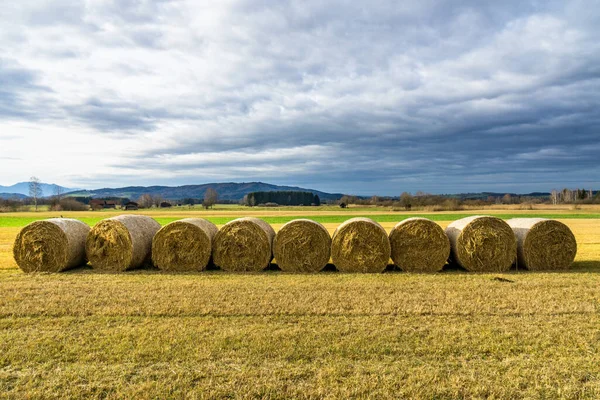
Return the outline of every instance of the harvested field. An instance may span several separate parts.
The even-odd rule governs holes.
[[[211,397],[234,397],[241,392],[260,398],[266,391],[275,397],[320,397],[324,392],[337,397],[360,396],[423,398],[515,398],[544,396],[595,399],[600,393],[600,353],[595,351],[600,317],[597,311],[600,274],[581,268],[577,273],[537,274],[533,273],[503,274],[514,283],[496,282],[493,274],[341,274],[291,275],[271,272],[244,276],[216,271],[192,275],[167,275],[145,271],[114,275],[99,275],[90,270],[51,276],[26,275],[16,270],[0,271],[0,363],[0,387],[9,398],[60,391],[64,397],[185,397],[200,392]]]
[[[292,275],[271,271],[243,276],[216,270],[193,274],[163,274],[158,271],[139,270],[124,274],[99,274],[88,267],[61,274],[23,274],[12,260],[12,245],[20,228],[0,225],[0,392],[7,398],[39,397],[58,392],[65,398],[133,398],[206,397],[266,397],[279,398],[368,397],[441,398],[569,398],[592,399],[600,397],[600,354],[598,347],[600,264],[600,230],[595,219],[560,219],[573,231],[578,243],[577,257],[569,272],[519,272],[470,274],[456,270],[429,275],[394,272],[379,274],[342,274],[328,271],[313,275]],[[397,220],[380,222],[389,233]],[[339,223],[326,222],[325,226],[331,234]],[[438,222],[444,229],[451,221]],[[496,276],[512,282],[497,281]]]

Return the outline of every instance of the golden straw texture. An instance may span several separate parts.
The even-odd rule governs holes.
[[[452,260],[467,270],[475,272],[501,272],[509,270],[516,258],[517,244],[515,236],[509,225],[500,218],[488,216],[471,216],[452,222],[446,229],[446,233],[450,241]]]
[[[151,263],[151,256],[152,240],[161,225],[150,217],[138,215],[121,215],[116,217],[103,220],[94,226],[88,235],[86,242],[86,253],[89,261],[94,269],[116,272],[137,268]]]
[[[274,255],[278,265],[283,271],[290,272],[317,272],[323,269],[330,259],[331,245],[331,238],[326,228],[318,222],[306,219],[298,219],[289,222],[282,226],[275,236],[273,247]]]
[[[568,269],[574,261],[577,251],[577,243],[575,237],[569,228],[564,224],[558,221],[548,219],[534,218],[517,218],[506,221],[513,230],[516,236],[518,245],[518,267],[535,271],[542,270],[561,270]]]
[[[338,226],[332,237],[332,244],[331,257],[333,262],[338,270],[344,272],[361,272],[365,273],[374,272],[381,272],[385,270],[390,258],[390,245],[388,236],[385,230],[376,222],[367,218],[352,218]]]
[[[196,218],[188,218],[169,223],[160,229],[154,237],[152,245],[152,257],[154,265],[164,271],[202,271],[206,268],[211,258],[212,250],[212,241],[218,230],[214,224],[204,219]]]
[[[425,218],[409,218],[398,223],[392,230],[389,236],[391,248],[391,257],[395,264],[405,271],[410,272],[436,272],[441,270],[447,262],[450,252],[450,242],[444,231],[437,223]]]
[[[214,264],[227,271],[242,272],[253,272],[260,271],[268,267],[272,258],[272,245],[275,233],[271,226],[267,223],[257,218],[248,217],[237,219],[229,222],[223,226],[215,236],[213,243],[213,260]]]
[[[84,223],[75,219],[57,218],[34,222],[23,228],[16,238],[13,248],[13,254],[16,262],[24,272],[58,272],[86,264],[85,247],[85,241],[90,227]]]

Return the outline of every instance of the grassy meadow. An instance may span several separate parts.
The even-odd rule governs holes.
[[[307,217],[324,223],[330,232],[341,222],[354,216],[367,216],[379,222],[389,231],[400,219],[420,215],[433,219],[443,226],[466,215],[489,213],[506,219],[515,216],[542,216],[560,219],[574,231],[578,242],[578,254],[572,271],[537,273],[514,271],[504,274],[470,274],[455,270],[430,275],[410,274],[392,270],[382,274],[344,274],[330,271],[309,275],[286,274],[274,269],[254,274],[231,274],[216,270],[194,274],[165,274],[151,269],[111,275],[83,268],[60,274],[22,274],[12,259],[12,242],[21,227],[34,220],[57,216],[74,217],[91,224],[121,211],[0,214],[0,398],[375,398],[533,398],[600,398],[600,209],[589,207],[574,209],[548,206],[522,210],[517,207],[437,213],[397,212],[382,208],[293,207],[266,209],[219,206],[212,210],[180,208],[137,212],[155,217],[161,223],[191,216],[204,217],[220,225],[239,216],[252,215],[265,219],[277,229],[290,219]]]

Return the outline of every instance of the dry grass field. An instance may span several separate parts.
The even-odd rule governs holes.
[[[313,398],[500,398],[505,399],[600,398],[600,209],[516,209],[505,210],[466,211],[429,215],[443,226],[465,213],[559,216],[574,231],[580,248],[571,272],[531,273],[517,270],[506,274],[469,274],[454,270],[431,275],[408,274],[396,271],[365,275],[326,272],[310,275],[294,275],[272,270],[256,274],[232,274],[216,271],[194,274],[164,274],[150,269],[120,274],[103,274],[84,268],[61,274],[25,275],[17,269],[11,255],[12,242],[21,226],[32,219],[57,215],[50,213],[0,214],[0,398]],[[331,233],[339,223],[332,217],[375,216],[388,231],[400,219],[414,214],[362,209],[312,211],[308,208],[276,210],[161,211],[153,214],[162,222],[191,215],[230,219],[244,214],[271,218],[276,231],[288,217],[311,215],[322,220]],[[114,213],[107,212],[62,214],[94,221]]]

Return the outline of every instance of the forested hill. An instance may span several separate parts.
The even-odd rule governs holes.
[[[250,182],[248,183],[213,183],[198,185],[187,185],[174,187],[164,186],[134,186],[118,188],[107,188],[91,190],[82,190],[68,193],[69,196],[77,196],[99,198],[120,197],[124,198],[137,199],[143,194],[149,194],[155,196],[159,196],[169,200],[177,200],[189,198],[202,199],[207,189],[212,188],[217,191],[220,200],[230,200],[235,201],[240,200],[247,194],[253,192],[286,191],[297,191],[310,192],[320,197],[321,201],[328,200],[336,200],[342,197],[342,194],[328,193],[315,190],[297,187],[275,185],[261,182]]]

